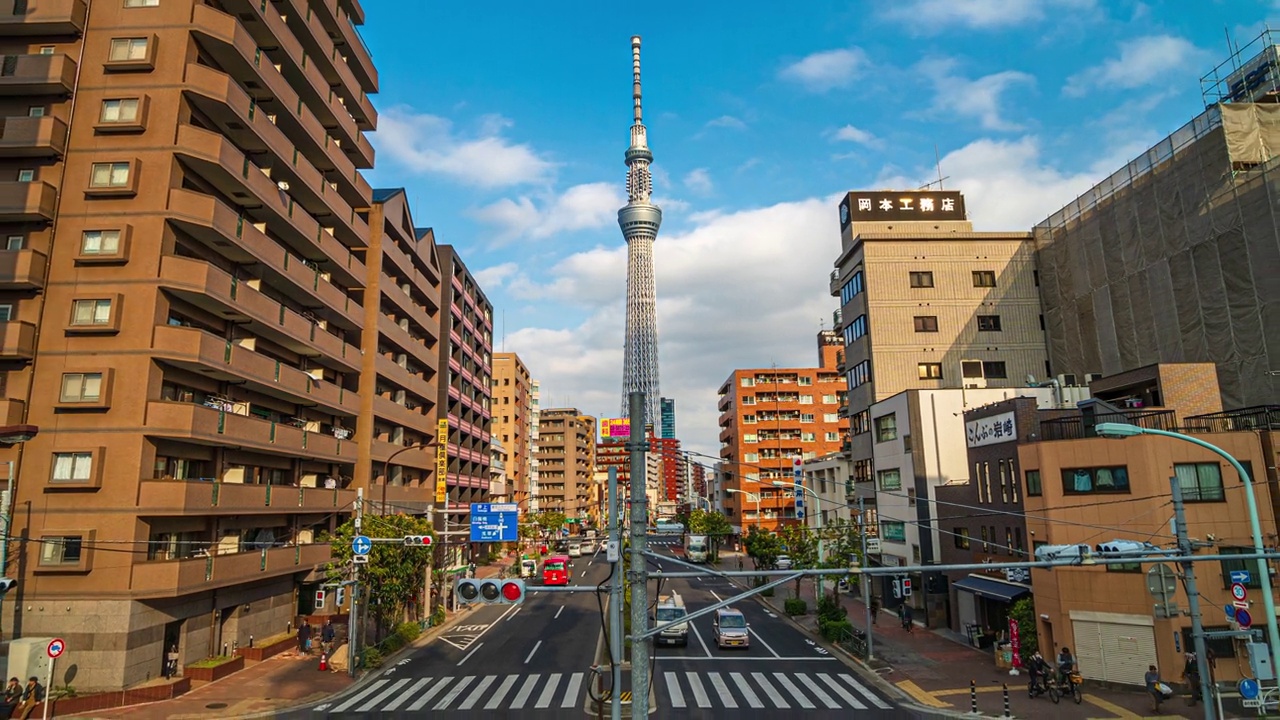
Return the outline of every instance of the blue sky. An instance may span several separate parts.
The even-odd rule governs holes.
[[[620,409],[626,255],[615,212],[625,202],[623,157],[630,123],[630,35],[642,35],[645,120],[655,158],[655,201],[665,212],[655,252],[663,394],[677,399],[678,433],[693,450],[718,455],[716,390],[735,367],[814,365],[818,329],[832,326],[827,276],[840,249],[835,197],[850,189],[913,188],[937,178],[936,151],[947,188],[964,191],[971,219],[979,230],[1026,230],[1203,110],[1200,78],[1228,58],[1227,33],[1241,46],[1253,40],[1280,5],[1250,0],[894,0],[890,2],[655,2],[633,5],[581,1],[456,3],[367,1],[363,34],[380,72],[374,185],[408,187],[416,223],[433,226],[439,241],[457,246],[496,307],[495,345],[519,352],[543,388],[543,407],[572,405],[588,413],[613,417]]]

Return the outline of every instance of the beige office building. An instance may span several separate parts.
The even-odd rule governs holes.
[[[531,380],[529,370],[515,352],[493,353],[493,364],[492,433],[495,439],[500,440],[507,453],[505,473],[510,501],[522,504],[522,509],[526,509],[530,493],[531,445],[530,433],[533,420],[533,407],[530,402]]]
[[[596,418],[581,413],[575,408],[554,408],[541,411],[537,456],[538,462],[539,507],[543,511],[561,512],[570,520],[582,519],[588,515],[591,504],[595,468]]]

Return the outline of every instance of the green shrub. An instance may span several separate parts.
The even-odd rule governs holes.
[[[406,622],[399,625],[394,633],[402,639],[402,646],[411,643],[419,637],[421,633],[421,628],[419,624],[415,622]]]
[[[839,600],[828,595],[824,594],[818,601],[817,609],[818,615],[821,620],[841,620],[847,618],[847,609],[840,604]]]
[[[381,667],[383,660],[383,654],[376,648],[370,647],[365,650],[363,654],[363,666],[367,668],[371,668],[375,669]]]
[[[787,615],[794,616],[803,615],[807,613],[807,602],[801,598],[789,598],[785,600],[784,609]]]
[[[443,606],[437,606],[435,610],[432,613],[430,617],[431,626],[439,626],[445,622],[447,614]]]
[[[842,618],[834,620],[824,619],[819,618],[819,630],[822,637],[829,641],[837,641],[852,635],[853,627],[848,619]]]

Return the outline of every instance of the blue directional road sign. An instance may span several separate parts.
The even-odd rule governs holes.
[[[1235,622],[1236,618],[1236,608],[1231,604],[1226,604],[1224,607],[1227,622]]]
[[[355,555],[367,555],[371,550],[372,546],[372,542],[369,537],[362,535],[357,535],[352,542],[352,550]]]
[[[483,503],[474,503],[470,506],[471,529],[470,538],[472,542],[515,542],[518,538],[518,505],[514,503],[495,504]]]
[[[1232,570],[1229,575],[1231,584],[1232,583],[1248,584],[1251,579],[1251,573],[1246,570]]]
[[[1238,684],[1238,690],[1242,698],[1247,699],[1254,699],[1258,697],[1260,689],[1257,681],[1253,679],[1245,679],[1241,680]]]

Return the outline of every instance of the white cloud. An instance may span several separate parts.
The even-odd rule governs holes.
[[[845,141],[868,145],[876,144],[877,140],[874,135],[867,131],[858,128],[852,125],[845,125],[834,132],[832,138],[836,141]]]
[[[705,124],[705,128],[721,127],[741,130],[747,127],[746,123],[742,120],[736,117],[728,115],[724,115],[709,121]]]
[[[714,190],[714,185],[707,168],[696,168],[684,176],[683,181],[685,186],[694,193],[703,194],[709,194]]]
[[[527,144],[515,143],[502,136],[502,132],[512,126],[512,121],[495,114],[480,118],[475,133],[467,136],[456,133],[450,120],[440,116],[416,112],[411,108],[398,105],[380,113],[378,132],[371,135],[378,146],[380,159],[401,165],[414,172],[442,175],[465,184],[489,188],[510,186],[540,182],[550,177],[556,165]]]
[[[814,53],[788,65],[779,72],[779,77],[785,80],[798,83],[813,92],[824,92],[835,88],[848,86],[858,77],[859,73],[868,63],[865,52],[858,48],[845,48]]]
[[[1137,37],[1120,45],[1118,57],[1112,58],[1069,77],[1063,89],[1063,94],[1072,97],[1082,97],[1091,89],[1126,90],[1180,79],[1181,71],[1199,67],[1209,54],[1183,38],[1166,35]]]
[[[508,279],[515,275],[519,267],[516,262],[508,262],[478,270],[473,273],[478,285],[490,291],[502,286]]]
[[[1005,131],[1020,129],[1020,125],[1004,118],[1002,114],[1002,97],[1007,90],[1019,85],[1034,85],[1036,79],[1029,74],[1011,70],[988,75],[972,80],[955,75],[956,61],[951,59],[938,59],[923,62],[916,66],[916,70],[932,80],[935,86],[934,100],[931,111],[940,115],[959,115],[977,118],[984,129]]]
[[[906,23],[911,31],[933,32],[953,29],[957,26],[986,30],[1003,28],[1041,21],[1049,17],[1060,17],[1064,14],[1076,14],[1092,10],[1097,5],[1095,0],[896,0],[884,14],[889,19]]]
[[[559,233],[603,227],[616,222],[616,211],[627,202],[618,184],[601,182],[575,185],[558,195],[553,193],[502,199],[488,205],[467,211],[469,216],[481,222],[495,227],[497,235],[492,238],[492,245],[501,245],[519,238],[542,239]]]

